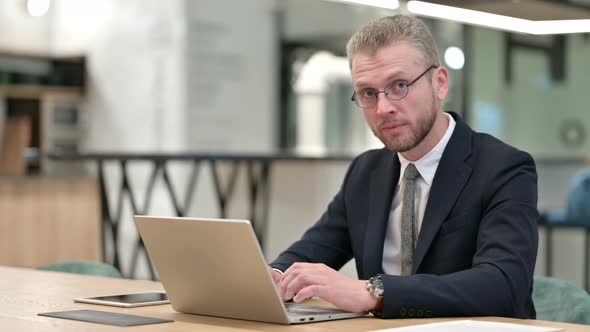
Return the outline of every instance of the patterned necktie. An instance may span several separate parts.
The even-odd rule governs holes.
[[[411,275],[413,266],[413,258],[414,254],[416,233],[414,207],[415,185],[415,181],[419,174],[414,164],[409,164],[406,169],[404,175],[405,183],[405,187],[403,195],[403,200],[401,226],[401,250],[402,254],[401,275],[406,276]]]

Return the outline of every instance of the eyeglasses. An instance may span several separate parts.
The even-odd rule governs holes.
[[[400,100],[406,97],[409,91],[409,87],[415,83],[428,72],[439,67],[435,65],[432,65],[422,73],[415,79],[409,83],[401,80],[392,81],[385,86],[384,90],[380,91],[370,88],[361,90],[358,94],[355,90],[350,100],[355,102],[358,106],[365,109],[374,107],[378,101],[378,95],[383,92],[387,98],[391,100]]]

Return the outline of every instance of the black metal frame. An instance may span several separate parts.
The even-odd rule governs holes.
[[[192,164],[189,180],[184,197],[180,198],[176,194],[166,166],[169,159],[162,159],[146,160],[153,162],[153,168],[149,178],[145,200],[141,206],[137,201],[137,192],[133,190],[129,178],[128,168],[129,160],[124,159],[114,160],[121,168],[122,176],[118,199],[114,214],[108,203],[107,190],[107,185],[105,177],[105,159],[98,159],[99,184],[101,189],[102,213],[103,224],[110,230],[114,251],[110,263],[123,272],[120,257],[120,249],[117,245],[125,195],[129,200],[133,214],[149,214],[151,202],[156,181],[160,176],[163,181],[168,195],[174,208],[176,216],[184,217],[191,207],[200,169],[203,163],[209,164],[214,182],[214,188],[221,218],[227,218],[229,202],[233,196],[240,164],[245,163],[247,167],[250,205],[249,218],[259,240],[263,244],[268,215],[268,199],[270,164],[268,160],[230,160],[231,168],[226,186],[222,185],[222,176],[219,169],[221,161],[213,159],[202,160],[198,158],[189,160]],[[143,241],[139,237],[132,252],[130,270],[124,274],[131,277],[136,276],[137,272],[140,254],[147,254]],[[106,260],[107,256],[106,249],[107,233],[103,233],[103,256]],[[156,279],[155,272],[150,262],[150,275],[152,279]]]
[[[567,39],[565,35],[556,35],[551,37],[551,42],[543,44],[533,42],[529,40],[520,40],[516,34],[506,32],[505,35],[505,52],[504,57],[505,66],[504,75],[505,81],[509,83],[512,81],[513,73],[513,62],[512,55],[515,50],[520,49],[524,49],[536,52],[541,52],[547,56],[552,80],[556,82],[561,82],[565,80],[566,66],[566,43]]]
[[[131,263],[128,270],[123,269],[118,242],[125,197],[129,200],[133,214],[144,215],[149,214],[155,185],[159,177],[163,180],[168,196],[178,217],[186,216],[194,200],[194,193],[197,187],[200,170],[203,164],[209,164],[214,184],[214,191],[221,218],[227,218],[229,205],[234,194],[240,166],[245,166],[247,179],[249,208],[248,217],[263,248],[269,213],[271,165],[275,161],[348,161],[352,158],[348,156],[314,157],[301,157],[289,155],[224,155],[202,154],[125,154],[121,153],[59,154],[54,153],[47,156],[55,161],[88,161],[96,163],[100,188],[102,231],[102,253],[104,261],[113,265],[126,277],[136,277],[140,254],[147,258],[151,279],[156,280],[156,274],[153,266],[149,260],[143,241],[138,237],[131,256]],[[143,204],[139,205],[137,199],[137,193],[131,185],[128,166],[135,162],[144,163],[151,163],[153,167],[150,174]],[[192,166],[184,196],[179,198],[170,177],[167,164],[172,161],[190,162]],[[110,207],[105,168],[107,163],[117,164],[121,171],[121,178],[115,207]],[[228,178],[224,181],[220,168],[224,164],[230,164]],[[109,256],[106,250],[109,239],[112,243],[113,253]]]

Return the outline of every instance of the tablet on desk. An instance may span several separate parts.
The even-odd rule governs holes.
[[[147,292],[123,294],[83,298],[75,298],[74,301],[77,302],[94,304],[107,305],[121,307],[134,307],[154,305],[165,304],[170,303],[166,294],[167,293],[155,291],[153,292]]]

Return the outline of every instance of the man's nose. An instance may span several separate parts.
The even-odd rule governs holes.
[[[377,94],[377,101],[376,108],[377,106],[376,112],[379,114],[383,114],[392,113],[396,111],[397,110],[397,106],[394,101],[393,101],[387,97],[385,92],[384,92]]]

